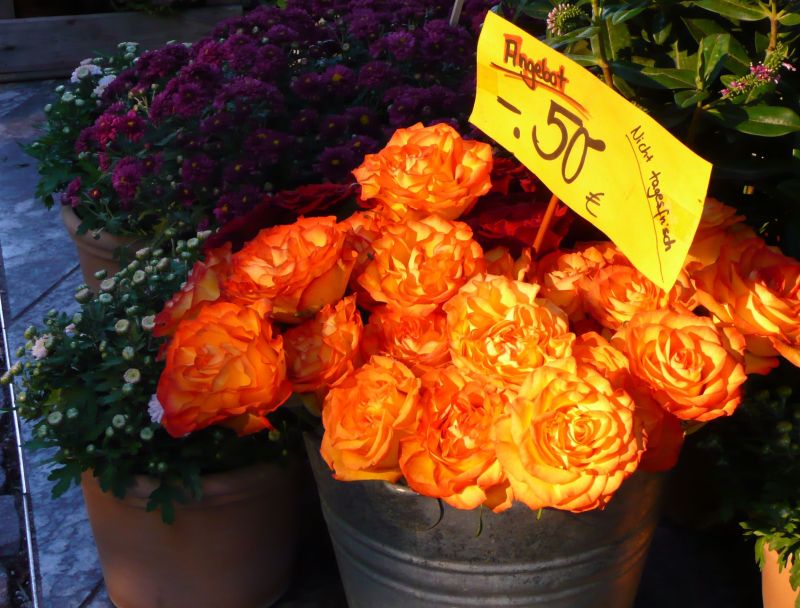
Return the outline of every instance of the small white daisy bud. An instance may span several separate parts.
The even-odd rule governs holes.
[[[92,296],[92,292],[87,288],[78,291],[74,296],[75,300],[79,303],[85,303],[89,301]]]
[[[107,293],[103,293],[98,296],[98,301],[104,304],[109,304],[113,302],[113,297],[111,294]]]
[[[124,427],[126,423],[126,417],[121,414],[116,414],[112,419],[112,426],[115,428],[120,429]]]
[[[47,423],[52,426],[56,426],[60,424],[63,419],[63,414],[59,411],[55,411],[50,413],[47,417]]]
[[[140,284],[146,281],[146,273],[142,270],[136,270],[133,275],[132,280],[134,284]]]
[[[126,346],[122,351],[122,356],[124,360],[129,361],[133,359],[135,355],[135,351],[133,347],[129,346]]]
[[[108,438],[110,438],[114,436],[114,431],[113,427],[110,426],[105,429],[105,436]]]
[[[115,332],[119,335],[123,335],[129,331],[130,327],[130,322],[126,319],[119,319],[114,326]]]
[[[152,331],[155,326],[155,315],[149,315],[142,318],[141,323],[142,329],[146,331]]]
[[[78,409],[73,407],[67,409],[66,414],[67,419],[74,419],[78,417],[79,413]]]
[[[112,277],[113,278],[108,278],[104,280],[100,283],[100,289],[104,292],[108,292],[112,290],[116,287],[116,279]]]
[[[142,260],[147,257],[149,256],[151,251],[149,247],[145,247],[145,248],[140,249],[135,252],[135,255],[138,260]]]
[[[123,385],[121,390],[124,395],[129,395],[133,393],[134,389],[134,385],[129,383],[127,383]]]
[[[150,441],[154,435],[154,431],[150,427],[146,427],[141,429],[139,434],[140,438],[144,441]]]
[[[138,383],[141,379],[141,372],[136,368],[130,368],[124,373],[123,377],[126,383],[133,384]]]

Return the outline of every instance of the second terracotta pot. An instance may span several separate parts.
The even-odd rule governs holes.
[[[264,464],[226,473],[206,476],[203,480],[203,498],[199,502],[176,506],[175,523],[164,525],[159,512],[145,511],[148,498],[156,483],[152,478],[140,477],[122,501],[103,491],[90,473],[83,473],[82,489],[109,596],[117,608],[265,608],[276,602],[289,585],[296,548],[296,519],[297,475],[292,467]]]
[[[68,233],[76,245],[82,274],[85,282],[93,291],[97,291],[100,281],[93,276],[99,270],[107,270],[109,277],[119,271],[120,267],[114,256],[116,250],[120,248],[127,248],[129,256],[146,245],[146,239],[113,235],[103,231],[96,240],[89,231],[79,236],[77,230],[81,221],[69,205],[61,205],[61,218]]]
[[[794,608],[800,590],[793,590],[790,581],[790,567],[785,568],[779,572],[778,554],[768,548],[765,552],[765,563],[762,572],[762,595],[764,608]]]

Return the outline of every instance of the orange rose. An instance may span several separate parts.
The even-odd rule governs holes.
[[[654,397],[667,411],[684,420],[708,421],[718,417],[732,414],[742,398],[740,388],[746,378],[743,367],[745,339],[733,327],[718,328],[710,319],[689,314],[664,310],[639,313],[613,339],[624,349],[628,357],[631,373],[643,381],[652,389]]]
[[[204,306],[195,319],[181,321],[166,351],[166,364],[158,382],[157,397],[164,410],[161,422],[170,435],[179,437],[214,424],[225,423],[244,433],[271,427],[265,415],[273,411],[290,396],[291,386],[286,377],[286,367],[282,337],[273,337],[271,324],[252,309],[225,302],[218,302]]]
[[[680,420],[676,417],[663,409],[653,397],[651,388],[633,376],[629,376],[624,388],[635,402],[635,414],[641,424],[645,438],[645,449],[639,466],[640,470],[651,472],[660,472],[672,469],[677,463],[684,440],[684,433]]]
[[[688,277],[678,282],[668,294],[648,279],[639,271],[628,263],[606,266],[589,275],[584,276],[578,284],[584,307],[587,313],[605,327],[615,331],[639,312],[664,309],[674,302],[691,304],[691,294],[686,292],[689,285]]]
[[[725,323],[732,323],[748,337],[766,339],[759,342],[761,357],[767,354],[764,350],[767,341],[774,350],[796,366],[800,366],[800,262],[782,254],[777,248],[769,247],[759,238],[741,240],[734,236],[727,238],[721,249],[718,261],[695,274],[699,302]],[[753,344],[758,344],[758,340],[748,340]]]
[[[204,260],[197,261],[192,268],[183,287],[165,304],[163,309],[155,318],[155,327],[152,333],[157,337],[169,336],[174,332],[179,322],[184,319],[190,319],[195,318],[204,304],[218,300],[221,294],[221,285],[227,277],[230,268],[231,256],[231,245],[229,243],[218,248],[208,251]]]
[[[355,296],[348,296],[334,305],[328,304],[312,319],[286,331],[283,337],[288,369],[288,376],[294,391],[302,393],[323,390],[354,368],[358,363],[359,345],[363,328],[361,318],[355,304]]]
[[[515,261],[507,248],[503,246],[498,246],[487,252],[485,252],[484,257],[486,264],[486,272],[490,274],[501,275],[513,280],[524,280],[532,262],[531,249],[524,249],[519,257]]]
[[[403,219],[410,209],[425,214],[435,214],[449,220],[454,220],[471,209],[479,197],[491,190],[492,151],[488,144],[462,139],[459,133],[447,124],[442,123],[426,127],[419,123],[409,128],[397,130],[383,150],[366,156],[362,165],[352,172],[362,187],[361,198],[380,200],[397,219]]]
[[[402,476],[398,461],[400,440],[412,430],[419,414],[419,396],[420,382],[404,364],[387,357],[375,356],[366,364],[343,378],[328,392],[323,404],[322,419],[325,430],[320,452],[337,479],[347,481],[374,479],[395,482]]]
[[[610,242],[588,243],[574,252],[556,251],[548,254],[535,264],[533,275],[542,287],[542,296],[550,300],[566,312],[571,320],[578,321],[585,317],[582,300],[577,286],[584,277],[591,276],[600,269],[611,264],[627,264],[627,258]]]
[[[480,246],[472,239],[472,232],[466,224],[445,220],[433,214],[420,220],[411,220],[389,225],[384,230],[384,235],[373,243],[373,259],[358,278],[359,283],[375,301],[382,302],[411,314],[423,315],[431,313],[454,295],[463,284],[485,267]]]
[[[593,368],[609,381],[615,389],[623,387],[629,375],[628,360],[624,353],[617,349],[598,333],[590,331],[578,336],[573,345],[572,352],[579,366],[584,366]]]
[[[409,487],[424,495],[443,499],[447,504],[460,509],[472,509],[484,504],[496,512],[500,512],[510,507],[513,499],[509,484],[497,459],[493,436],[493,425],[502,408],[501,401],[490,397],[480,382],[467,379],[453,366],[432,372],[424,377],[420,419],[414,432],[401,441],[400,454],[400,467]]]
[[[526,380],[505,414],[499,417],[495,426],[498,458],[508,477],[515,497],[535,510],[548,507],[579,512],[604,506],[623,481],[636,470],[642,451],[642,442],[634,415],[634,403],[624,390],[614,390],[606,379],[590,368],[578,369],[573,359],[566,359],[553,366],[549,365],[536,369]]]
[[[362,350],[367,357],[377,354],[387,355],[399,360],[408,366],[417,375],[421,375],[432,368],[442,366],[450,361],[450,356],[445,315],[440,310],[427,315],[419,316],[406,314],[401,311],[383,306],[374,310],[365,328]]]
[[[345,231],[338,226],[334,217],[299,218],[294,224],[264,229],[240,251],[233,256],[231,272],[223,288],[231,299],[243,305],[266,300],[272,303],[272,318],[289,323],[298,323],[316,313],[324,306],[338,301],[344,294],[355,259],[353,255],[343,255]]]
[[[685,268],[691,272],[697,271],[715,262],[719,257],[721,246],[728,235],[736,235],[741,238],[748,238],[756,234],[743,223],[744,216],[736,215],[736,208],[725,205],[716,199],[710,197],[705,200],[701,220],[686,259]]]
[[[454,364],[467,373],[502,385],[519,386],[532,371],[550,361],[570,355],[575,336],[569,330],[566,315],[549,301],[537,299],[538,286],[493,275],[477,276],[462,288],[457,295],[444,305],[447,321],[451,354]]]

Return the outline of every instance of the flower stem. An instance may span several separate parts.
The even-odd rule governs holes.
[[[770,40],[768,48],[768,53],[775,51],[777,47],[778,37],[778,28],[779,24],[778,17],[777,4],[775,0],[771,0],[770,5],[771,13],[769,18],[770,20]]]
[[[602,18],[599,4],[599,0],[592,0],[591,4],[594,23],[598,26],[599,30],[597,37],[597,62],[601,69],[605,83],[613,90],[616,90],[613,81],[613,74],[607,59],[604,37],[605,31],[605,23]]]
[[[534,240],[533,249],[534,256],[538,256],[545,236],[550,225],[557,206],[559,201],[558,197],[553,193],[546,209],[545,213]]]

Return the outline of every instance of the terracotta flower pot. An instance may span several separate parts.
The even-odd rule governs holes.
[[[262,464],[226,473],[206,476],[203,480],[203,499],[198,502],[176,506],[175,523],[164,525],[159,512],[146,512],[147,500],[156,483],[152,478],[140,477],[122,501],[103,491],[89,472],[83,474],[82,488],[109,596],[117,608],[265,608],[273,604],[288,587],[296,548],[296,508],[297,486],[295,469],[274,464]]]
[[[577,514],[545,508],[540,516],[521,503],[497,515],[487,510],[458,510],[434,499],[417,494],[406,487],[379,481],[337,482],[319,454],[320,439],[306,437],[306,444],[350,608],[462,608],[484,606],[515,606],[533,608],[629,608],[633,605],[648,549],[657,524],[663,476],[639,472],[627,480],[605,510]]]
[[[765,553],[765,563],[762,572],[762,595],[764,608],[794,608],[800,590],[793,590],[790,583],[790,571],[788,567],[779,572],[778,553],[766,548]]]
[[[100,281],[93,276],[99,270],[106,270],[110,276],[119,271],[121,266],[114,260],[114,252],[119,248],[125,247],[132,253],[146,245],[146,239],[113,235],[102,231],[97,240],[88,232],[78,236],[77,229],[81,221],[69,205],[61,205],[61,218],[69,235],[75,243],[78,253],[81,270],[84,280],[92,290],[97,291]]]

